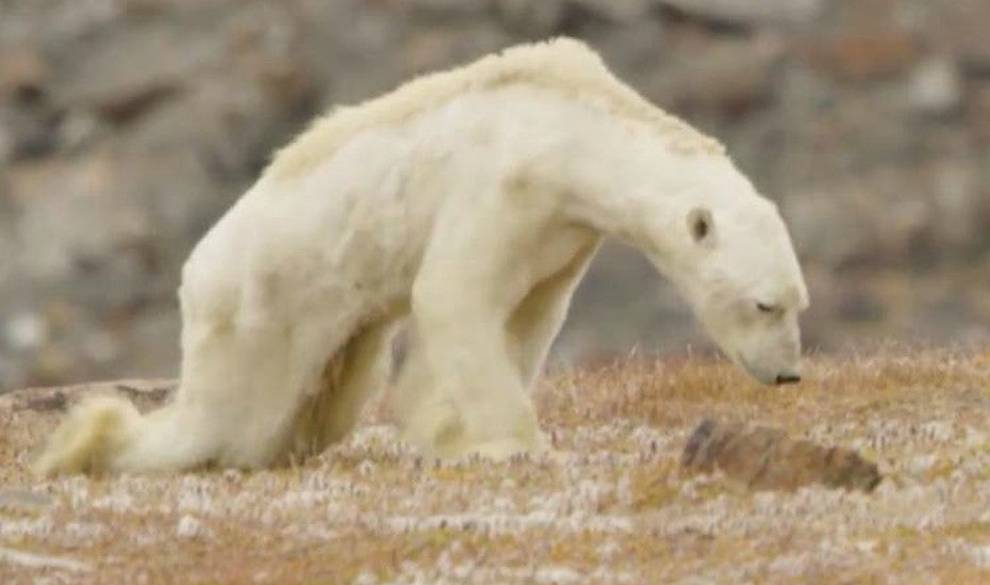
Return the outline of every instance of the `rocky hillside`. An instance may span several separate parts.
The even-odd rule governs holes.
[[[990,40],[990,3],[980,0],[542,0],[536,3],[511,0],[281,0],[0,0],[0,389],[97,377],[174,374],[178,328],[174,292],[181,262],[199,236],[258,174],[269,152],[330,104],[360,101],[416,74],[455,64],[521,41],[562,34],[580,37],[599,49],[618,74],[651,99],[723,140],[757,185],[783,207],[806,265],[815,305],[805,322],[810,344],[831,350],[880,335],[945,342],[987,338],[990,310],[986,288],[990,215]],[[558,355],[572,359],[640,346],[676,352],[699,337],[683,306],[636,255],[615,246],[605,250],[582,288]]]

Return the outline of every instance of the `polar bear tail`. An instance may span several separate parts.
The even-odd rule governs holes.
[[[50,476],[62,473],[98,473],[113,469],[113,463],[139,430],[142,417],[129,401],[116,397],[99,397],[87,401],[76,407],[54,432],[41,455],[33,464],[34,471],[40,476]]]
[[[77,406],[53,433],[42,453],[32,465],[33,470],[38,476],[48,477],[60,474],[96,474],[115,471],[138,471],[188,468],[202,461],[200,449],[195,449],[176,426],[178,419],[175,405],[171,404],[147,415],[141,415],[132,403],[122,397],[107,397],[92,398]]]

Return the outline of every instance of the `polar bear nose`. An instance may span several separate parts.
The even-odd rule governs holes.
[[[781,373],[776,376],[776,384],[780,385],[797,383],[801,381],[801,376],[796,373]]]

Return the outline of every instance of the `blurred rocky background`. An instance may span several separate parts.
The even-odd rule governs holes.
[[[819,351],[843,351],[888,339],[937,344],[980,343],[990,338],[990,7],[986,0],[178,0],[0,0],[0,389],[110,377],[175,375],[179,326],[175,294],[181,262],[199,237],[259,174],[271,149],[286,142],[307,120],[331,104],[354,102],[383,92],[415,74],[450,66],[514,43],[564,34],[582,38],[601,51],[616,73],[650,99],[719,138],[762,191],[781,204],[805,266],[814,304],[804,319],[806,343]],[[684,305],[637,254],[612,244],[603,250],[581,289],[557,349],[558,359],[577,360],[630,351],[681,353],[708,348]]]

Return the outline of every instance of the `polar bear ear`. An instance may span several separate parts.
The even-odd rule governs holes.
[[[691,210],[687,216],[687,226],[692,238],[695,243],[709,243],[714,241],[714,224],[713,217],[709,209],[698,207]]]

